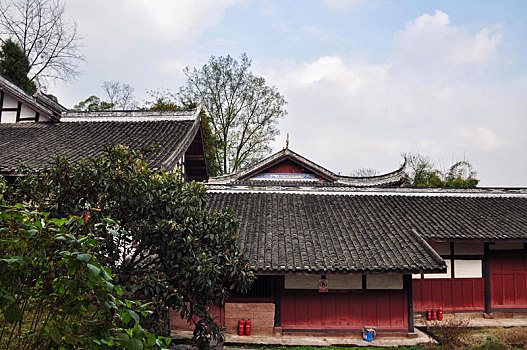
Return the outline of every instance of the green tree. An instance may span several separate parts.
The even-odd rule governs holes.
[[[72,108],[74,109],[72,110],[83,111],[92,111],[111,110],[114,106],[111,104],[107,102],[103,101],[102,102],[98,96],[92,95],[85,100],[80,102]]]
[[[244,53],[238,61],[230,56],[211,57],[207,63],[199,69],[186,67],[184,72],[187,77],[186,85],[179,90],[179,97],[182,104],[202,103],[204,110],[210,118],[212,133],[218,141],[217,156],[218,167],[221,174],[238,171],[258,161],[270,152],[270,143],[279,133],[277,126],[278,120],[287,114],[285,107],[286,101],[276,88],[267,86],[264,78],[256,76],[250,71],[251,61]]]
[[[0,177],[0,271],[0,347],[7,349],[65,348],[129,348],[136,344],[145,347],[167,347],[166,339],[156,337],[142,328],[139,323],[140,316],[148,316],[148,305],[123,298],[123,293],[112,276],[110,269],[101,265],[96,256],[100,243],[92,230],[113,230],[114,222],[107,220],[91,228],[87,226],[85,220],[79,217],[61,218],[50,218],[48,213],[40,213],[27,204],[8,204],[1,199],[6,186]]]
[[[23,50],[15,43],[9,39],[3,42],[0,51],[0,75],[1,75],[31,95],[36,92],[36,84],[30,80],[27,75],[28,75],[30,68],[29,62]]]
[[[455,163],[450,167],[449,171],[445,173],[435,168],[435,165],[429,157],[415,153],[406,153],[402,155],[406,159],[407,165],[407,169],[405,186],[410,187],[452,187],[469,188],[476,187],[480,180],[475,178],[477,174],[473,169],[471,163],[467,161],[460,161]]]
[[[168,308],[176,309],[184,319],[196,322],[195,337],[201,347],[206,346],[211,339],[222,338],[221,330],[208,311],[210,305],[223,305],[231,290],[245,290],[253,278],[247,260],[237,250],[237,222],[231,212],[208,212],[205,207],[207,197],[205,188],[202,184],[184,181],[178,172],[155,172],[143,161],[151,150],[131,151],[124,147],[106,147],[104,157],[73,162],[59,157],[51,167],[32,177],[28,176],[20,180],[11,196],[19,200],[32,201],[39,211],[49,212],[51,217],[57,218],[70,216],[89,217],[88,227],[92,227],[105,218],[111,218],[120,224],[120,230],[101,231],[97,237],[103,242],[98,257],[102,264],[110,267],[123,289],[145,297],[155,305],[154,314],[149,323],[144,323],[151,331],[158,331],[167,325]]]

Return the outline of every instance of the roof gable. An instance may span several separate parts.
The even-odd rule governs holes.
[[[0,76],[0,116],[2,111],[6,111],[10,108],[4,108],[5,97],[8,96],[16,101],[19,105],[17,115],[19,115],[22,104],[23,105],[30,110],[33,110],[35,114],[34,121],[39,121],[41,116],[46,121],[60,121],[61,113],[66,111],[66,108],[61,105],[47,96],[39,92],[32,96],[27,93],[4,77]]]
[[[250,167],[238,173],[220,176],[209,179],[209,184],[214,185],[243,185],[302,186],[306,185],[323,186],[349,186],[356,187],[379,186],[400,186],[404,181],[406,162],[398,169],[390,173],[366,177],[358,177],[338,175],[289,149],[285,148]]]

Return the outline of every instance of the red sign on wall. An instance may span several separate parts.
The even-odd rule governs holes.
[[[320,279],[319,282],[319,292],[328,292],[328,283],[327,279]]]

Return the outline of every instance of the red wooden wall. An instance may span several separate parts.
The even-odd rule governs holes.
[[[492,254],[490,258],[491,294],[491,302],[492,308],[527,308],[527,255],[524,251],[518,253],[496,254]]]
[[[267,173],[311,173],[306,171],[302,168],[302,167],[295,163],[289,160],[285,160],[273,166],[266,170],[264,171]]]
[[[475,310],[484,310],[484,282],[483,278],[442,278],[440,279],[413,279],[413,289],[414,311],[418,312],[425,311],[428,309],[442,307],[446,311]]]
[[[404,290],[377,290],[355,291],[332,291],[325,293],[309,290],[284,290],[281,303],[281,323],[282,329],[315,329],[350,330],[361,329],[365,326],[375,326],[379,329],[398,330],[406,330],[408,325],[407,304],[407,298]]]

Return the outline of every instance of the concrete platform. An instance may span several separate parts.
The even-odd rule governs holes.
[[[239,335],[226,334],[226,348],[230,348],[229,344],[243,344],[289,346],[322,346],[337,345],[360,346],[375,346],[382,347],[411,346],[425,343],[436,342],[427,335],[416,329],[416,337],[410,338],[405,335],[397,336],[378,336],[371,342],[364,341],[361,336],[357,335],[343,336],[317,336],[295,335],[284,335],[280,336],[264,335],[238,336]],[[192,338],[192,331],[172,331],[172,339],[177,340]]]
[[[494,318],[484,318],[481,313],[476,314],[472,313],[465,314],[463,313],[459,313],[454,315],[445,315],[443,323],[450,317],[466,318],[469,322],[468,327],[481,328],[491,328],[502,327],[506,328],[511,327],[527,327],[527,314],[519,314],[509,317],[503,315],[499,313],[493,315]],[[428,324],[430,326],[439,325],[443,322],[437,321],[427,321],[423,318],[415,318],[415,327],[424,327]]]

